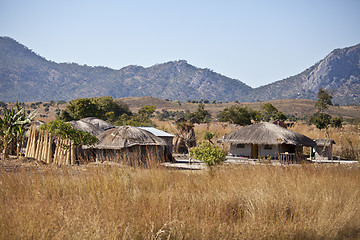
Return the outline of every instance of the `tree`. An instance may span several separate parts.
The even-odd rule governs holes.
[[[3,109],[3,114],[0,118],[0,134],[2,145],[3,155],[3,159],[6,159],[8,157],[9,149],[10,144],[14,141],[16,141],[17,149],[17,156],[19,153],[20,143],[23,139],[24,132],[23,128],[25,124],[30,123],[35,116],[36,116],[37,112],[33,111],[30,115],[26,116],[24,112],[24,108],[20,108],[17,102],[17,111],[12,106],[9,111],[8,109]]]
[[[325,112],[329,105],[332,105],[332,100],[331,102],[332,97],[327,91],[321,88],[320,87],[318,94],[318,99],[315,104],[315,106],[317,110],[317,112],[312,119],[312,121],[314,124],[319,130],[324,129],[326,130],[326,135],[328,135],[328,132],[327,132],[329,124],[330,124],[331,116]]]
[[[106,121],[114,122],[118,120],[123,114],[132,115],[132,114],[127,105],[119,101],[115,102],[113,98],[109,96],[103,96],[105,97],[87,98],[81,98],[71,101],[64,111],[63,110],[59,118],[59,119],[64,121],[77,120],[88,117],[96,117]]]
[[[217,115],[217,117],[219,121],[232,123],[233,124],[237,124],[242,126],[249,125],[251,124],[251,120],[252,120],[256,121],[257,117],[257,112],[247,107],[242,107],[238,105],[234,105],[229,108],[226,108]]]
[[[210,132],[206,132],[204,136],[204,139],[209,141],[203,141],[199,146],[191,148],[190,151],[190,157],[201,161],[205,163],[211,171],[213,166],[218,165],[225,161],[226,159],[226,152],[219,147],[217,147],[211,142],[211,138],[215,135],[214,134]]]
[[[330,124],[331,116],[328,114],[319,112],[315,114],[312,120],[312,122],[319,130],[324,129],[328,130],[328,125]]]
[[[74,129],[71,124],[65,122],[61,120],[56,120],[54,121],[50,121],[49,123],[41,125],[40,128],[41,131],[46,131],[64,139],[69,139],[77,146],[89,145],[93,145],[99,141],[96,137],[85,131]],[[68,148],[70,147],[70,146],[65,145],[61,147]]]
[[[331,126],[337,128],[341,128],[342,126],[343,119],[340,117],[333,117],[330,122]]]
[[[142,126],[155,126],[155,125],[151,120],[151,118],[157,107],[153,106],[143,106],[138,110],[137,114],[134,114],[130,116],[126,114],[123,114],[115,123],[115,124],[120,125]]]
[[[209,122],[210,118],[211,118],[211,114],[206,110],[205,109],[205,105],[203,103],[199,103],[198,105],[197,112],[196,110],[193,114],[192,112],[192,117],[193,117],[197,118],[200,122],[204,123]]]
[[[278,112],[280,111],[277,112],[272,116],[274,120],[278,120],[283,121],[287,120],[287,116],[282,112]]]
[[[328,107],[333,105],[331,100],[332,98],[331,94],[325,90],[321,88],[320,88],[317,95],[318,99],[315,104],[315,106],[318,110],[318,112],[324,112]]]

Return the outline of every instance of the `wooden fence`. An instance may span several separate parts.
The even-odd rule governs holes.
[[[71,140],[67,139],[62,139],[47,132],[41,132],[37,129],[35,124],[32,124],[30,128],[28,141],[25,154],[25,157],[30,157],[48,163],[54,163],[60,165],[71,165],[75,164],[76,160],[75,151],[75,147]]]

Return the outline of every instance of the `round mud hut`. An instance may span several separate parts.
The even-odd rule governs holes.
[[[243,127],[227,134],[219,139],[217,142],[224,143],[230,143],[230,154],[234,156],[251,158],[256,159],[263,157],[270,157],[273,159],[279,159],[283,154],[292,156],[295,158],[303,153],[303,147],[315,147],[316,145],[315,141],[301,134],[271,123],[263,122]]]
[[[96,161],[112,161],[134,165],[138,164],[143,165],[147,165],[152,162],[164,162],[166,158],[166,154],[165,150],[166,146],[166,142],[162,139],[149,132],[136,127],[128,126],[123,126],[110,129],[97,136],[99,142],[93,148],[95,151],[96,157]]]

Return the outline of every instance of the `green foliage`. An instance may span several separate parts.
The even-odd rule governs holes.
[[[162,109],[161,112],[157,112],[157,117],[160,121],[171,120],[182,118],[189,119],[191,118],[190,113],[188,110],[186,112],[182,111],[169,111],[165,109]]]
[[[123,114],[131,115],[132,114],[127,105],[121,102],[115,102],[113,98],[108,96],[103,97],[89,98],[81,98],[71,101],[67,107],[66,110],[62,111],[60,116],[60,120],[68,121],[73,120],[77,120],[88,117],[96,117],[103,120],[113,122],[117,121]]]
[[[329,105],[332,105],[332,100],[331,102],[332,97],[327,91],[321,88],[320,87],[318,94],[318,99],[316,102],[315,107],[316,107],[318,111],[317,112],[314,116],[312,120],[312,123],[319,129],[328,129],[328,126],[331,122],[331,117],[330,115],[323,112],[327,109]]]
[[[204,140],[205,140],[212,141],[210,140],[214,137],[214,133],[210,132],[205,132],[204,135]]]
[[[288,117],[282,112],[278,112],[280,111],[276,112],[273,116],[273,119],[276,120],[284,121],[287,120]]]
[[[243,107],[238,105],[234,105],[229,108],[226,108],[217,115],[217,117],[219,121],[232,123],[235,124],[242,125],[240,126],[250,125],[252,120],[256,121],[257,119],[258,113],[255,111],[247,107]]]
[[[317,128],[321,130],[322,129],[327,129],[329,124],[330,124],[331,116],[329,114],[323,113],[315,113],[311,121]]]
[[[153,106],[144,106],[139,109],[137,114],[130,115],[124,114],[114,123],[117,125],[121,125],[140,126],[151,126],[155,127],[155,125],[151,120],[151,118],[157,107]]]
[[[61,100],[57,102],[57,105],[61,105],[66,104],[66,101],[62,100]]]
[[[321,88],[320,88],[317,95],[318,99],[316,102],[315,106],[318,110],[318,112],[322,112],[327,109],[329,105],[332,106],[332,98],[331,94],[327,92],[327,91]]]
[[[155,106],[145,106],[141,107],[138,111],[138,115],[139,115],[149,118],[153,116],[151,115],[155,112],[156,108]]]
[[[61,120],[57,120],[55,121],[50,121],[49,123],[41,125],[40,130],[49,132],[59,137],[64,139],[68,139],[72,140],[74,144],[78,146],[87,145],[93,145],[99,141],[96,137],[85,131],[74,129],[71,124],[65,122]],[[70,147],[68,146],[63,146],[66,147]]]
[[[2,145],[3,155],[3,159],[6,159],[9,151],[8,147],[12,141],[16,141],[18,147],[23,139],[24,133],[23,129],[24,125],[31,122],[36,115],[35,111],[30,114],[27,117],[24,111],[24,108],[20,108],[18,102],[16,105],[17,109],[15,110],[12,106],[9,110],[7,109],[3,109],[3,114],[0,118],[0,136]],[[17,154],[19,154],[19,146],[17,149]]]
[[[191,148],[190,150],[190,154],[191,158],[193,158],[199,160],[203,162],[211,169],[211,167],[215,166],[220,164],[226,160],[226,152],[219,147],[215,147],[210,143],[206,141],[205,141],[199,144],[199,146]]]
[[[203,103],[199,103],[198,106],[197,110],[193,113],[192,112],[192,117],[193,117],[197,118],[200,122],[204,123],[209,122],[211,117],[210,113],[206,110],[205,109],[205,105]]]
[[[343,119],[340,117],[333,117],[330,122],[331,126],[335,128],[340,128],[342,127]]]
[[[279,120],[284,121],[287,119],[286,115],[282,112],[281,112],[274,106],[271,103],[267,103],[260,106],[260,111],[262,114],[262,119],[265,121],[270,121],[271,119],[275,120]]]

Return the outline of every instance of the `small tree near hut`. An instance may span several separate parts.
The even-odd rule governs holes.
[[[226,152],[219,147],[216,147],[211,140],[214,135],[213,133],[209,132],[205,132],[204,137],[205,140],[208,140],[200,143],[199,146],[191,148],[190,151],[190,157],[201,161],[205,163],[211,171],[213,166],[218,165],[225,161],[226,157]]]
[[[329,93],[325,90],[321,88],[320,87],[318,94],[318,99],[315,104],[315,107],[317,110],[312,120],[314,124],[319,130],[324,129],[325,129],[327,137],[328,137],[328,129],[329,125],[331,122],[331,116],[325,112],[328,108],[328,107],[333,105],[331,100],[332,98],[331,94]]]

